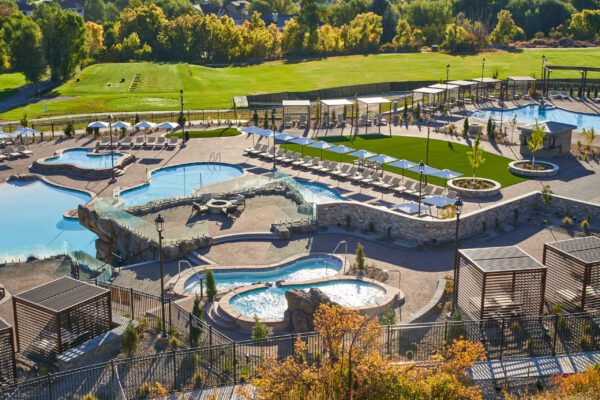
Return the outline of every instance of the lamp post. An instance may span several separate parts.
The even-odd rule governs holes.
[[[112,114],[108,114],[109,126],[110,145],[111,155],[111,167],[112,177],[109,182],[111,183],[115,183],[116,181],[114,166],[114,152],[112,136],[112,121],[113,117]]]
[[[542,77],[544,73],[543,70],[544,72],[545,56],[546,55],[542,55],[541,72],[540,78],[542,78]],[[543,93],[543,90],[542,91]]]
[[[164,284],[163,263],[162,240],[162,235],[164,224],[164,218],[159,213],[155,220],[155,224],[158,235],[159,245],[159,253],[160,273],[161,295],[161,305],[162,327],[162,339],[167,338],[167,335],[165,327],[165,309],[164,305],[165,301],[164,294]]]
[[[486,58],[484,57],[482,60],[482,67],[481,84],[481,89],[483,95],[483,89],[484,81],[483,83],[484,77],[484,71]]]
[[[418,215],[420,218],[421,214],[421,204],[422,184],[422,178],[424,170],[424,166],[425,166],[424,162],[421,160],[419,164],[419,171],[420,175],[419,188],[418,208]]]
[[[179,122],[182,122],[182,138],[183,138],[182,142],[181,147],[185,147],[186,145],[185,126],[185,122],[183,122],[183,110],[184,103],[183,94],[183,89],[180,89],[180,113],[181,117]]]
[[[447,71],[446,82],[447,83],[449,79],[449,74],[450,64],[447,64],[446,67]]]
[[[427,122],[427,132],[426,151],[426,157],[425,164],[428,165],[428,160],[429,146],[430,132],[430,128],[431,122],[429,119]],[[425,183],[427,186],[427,175],[425,178]]]
[[[460,215],[462,210],[463,204],[460,198],[457,198],[454,204],[455,208],[456,218],[456,230],[455,243],[454,266],[454,283],[453,298],[452,311],[454,312],[456,308],[457,301],[458,279],[458,249],[459,231]]]

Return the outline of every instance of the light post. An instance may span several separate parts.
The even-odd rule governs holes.
[[[158,235],[159,245],[159,252],[160,274],[161,296],[161,305],[162,327],[162,337],[163,339],[167,338],[167,335],[165,327],[165,309],[164,305],[165,301],[164,294],[164,284],[163,263],[162,240],[162,235],[164,224],[164,218],[159,213],[155,220],[155,224]]]
[[[425,164],[427,165],[429,164],[428,161],[429,145],[430,133],[430,128],[431,122],[429,119],[427,122],[427,132],[426,151],[426,157]],[[425,178],[425,183],[427,186],[427,175]]]
[[[450,64],[447,64],[446,67],[447,70],[446,83],[449,81],[449,74]]]
[[[545,59],[545,55],[542,55],[541,72],[541,73],[540,77],[541,79],[544,74],[544,69]],[[543,90],[542,88],[542,92],[543,94]],[[543,86],[542,87],[543,89]]]
[[[453,298],[452,311],[454,312],[456,308],[457,301],[458,279],[458,249],[459,231],[460,215],[462,210],[463,204],[460,198],[457,198],[454,204],[455,208],[456,218],[456,230],[455,243],[454,266],[454,281]]]
[[[420,175],[419,188],[418,208],[418,215],[420,218],[421,214],[421,205],[422,185],[422,178],[424,170],[424,166],[425,166],[424,162],[421,160],[419,164],[419,171]]]
[[[111,183],[115,183],[116,181],[114,166],[114,150],[112,136],[112,121],[113,117],[112,114],[108,114],[109,126],[110,145],[111,157],[111,167],[112,177],[109,182]]]
[[[482,60],[482,67],[481,84],[481,92],[482,92],[480,96],[484,95],[483,94],[484,84],[484,71],[486,58],[484,57]]]
[[[181,117],[179,122],[183,122],[182,125],[182,142],[181,147],[186,147],[185,125],[185,123],[183,119],[183,108],[184,104],[183,93],[183,89],[180,89],[180,115]]]
[[[446,80],[445,82],[447,86],[449,79],[449,74],[450,64],[447,64],[446,67],[446,72],[447,72],[446,76]],[[445,100],[448,100],[449,103],[448,89],[446,85],[445,92]]]

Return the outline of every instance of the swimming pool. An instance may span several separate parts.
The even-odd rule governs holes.
[[[334,190],[322,185],[306,182],[299,182],[299,188],[305,200],[309,202],[316,203],[323,203],[335,201],[348,201],[334,191]]]
[[[280,266],[264,270],[257,269],[253,270],[238,271],[232,270],[217,270],[213,271],[218,291],[227,290],[236,287],[248,285],[257,282],[275,282],[279,280],[284,280],[290,282],[297,282],[332,276],[338,273],[342,267],[342,262],[338,258],[329,256],[308,256]],[[184,286],[187,292],[200,293],[197,274],[193,276],[187,280]]]
[[[347,307],[359,307],[376,302],[383,298],[387,291],[381,287],[364,282],[351,280],[343,281],[324,282],[315,284],[262,288],[246,292],[235,296],[230,300],[230,304],[234,311],[251,318],[255,315],[260,319],[282,319],[287,306],[287,301],[285,298],[285,291],[295,288],[308,291],[311,287],[316,287],[323,291],[334,302]]]
[[[96,235],[79,224],[77,220],[63,218],[63,212],[89,201],[90,196],[85,193],[56,187],[39,180],[30,182],[13,182],[0,184],[0,204],[2,208],[0,215],[0,260],[10,260],[18,258],[26,258],[29,254],[47,255],[63,252],[67,247],[84,251],[95,256],[95,248],[94,243]]]
[[[205,185],[240,176],[244,173],[241,168],[232,165],[219,163],[194,163],[160,169],[152,173],[150,183],[139,187],[122,192],[120,196],[126,206],[131,206],[145,204],[151,201],[173,197],[190,195],[193,189]]]
[[[111,167],[111,154],[95,154],[90,152],[92,151],[85,149],[64,150],[61,155],[57,157],[53,157],[43,160],[48,163],[75,164],[85,168],[102,168]],[[117,165],[117,160],[124,155],[120,153],[114,153],[114,164]]]
[[[547,120],[569,124],[577,126],[579,131],[583,128],[594,128],[597,132],[600,131],[600,115],[588,114],[574,112],[558,108],[554,108],[545,110],[540,110],[539,105],[535,104],[512,109],[505,109],[502,116],[503,120],[507,122],[511,120],[516,114],[519,123],[533,123],[537,120],[541,122]],[[485,120],[489,118],[500,120],[502,112],[500,109],[492,108],[485,108],[470,113],[471,116]]]

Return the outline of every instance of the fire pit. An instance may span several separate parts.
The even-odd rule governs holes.
[[[217,199],[211,199],[206,204],[208,208],[210,213],[217,214],[221,213],[223,209],[231,206],[232,202],[227,200]]]

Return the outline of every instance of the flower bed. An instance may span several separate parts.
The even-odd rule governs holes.
[[[484,178],[474,178],[462,177],[460,178],[455,178],[449,181],[448,184],[449,189],[456,191],[459,196],[470,197],[488,197],[496,195],[500,193],[501,184],[493,180]]]
[[[544,161],[535,161],[535,166],[532,162],[532,160],[522,160],[520,161],[514,161],[509,164],[509,168],[510,172],[516,175],[532,177],[540,177],[553,176],[557,174],[560,168],[556,164]]]

